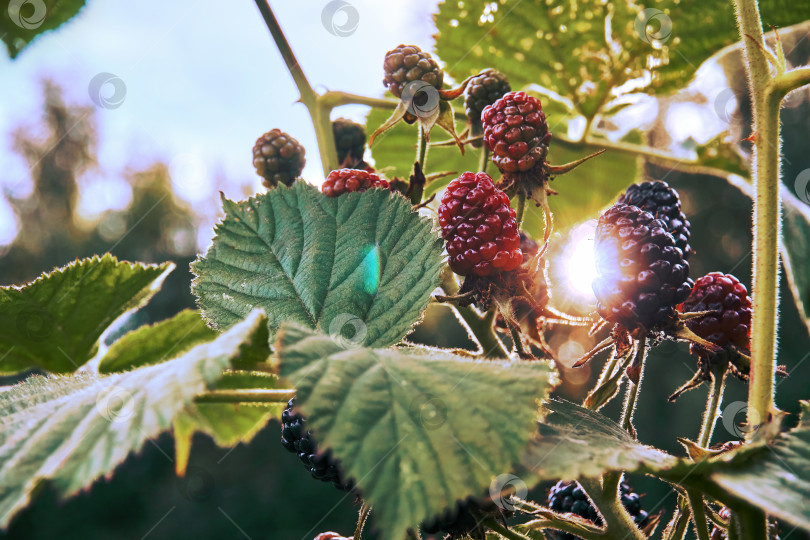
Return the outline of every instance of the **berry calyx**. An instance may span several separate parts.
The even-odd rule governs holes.
[[[384,61],[384,76],[383,83],[395,97],[400,98],[406,85],[414,81],[421,81],[441,90],[443,82],[443,73],[436,62],[429,53],[423,51],[415,45],[400,45],[386,53]]]
[[[475,76],[471,78],[465,92],[465,108],[473,136],[481,135],[483,128],[481,116],[484,108],[495,103],[499,99],[512,90],[505,75],[494,69],[485,69]],[[480,147],[481,142],[477,140],[473,143],[473,147]]]
[[[520,239],[515,212],[510,206],[509,197],[495,186],[490,176],[485,173],[466,172],[449,184],[442,198],[438,213],[443,237],[446,241],[450,267],[456,273],[463,276],[472,275],[483,277],[518,268],[523,261],[523,254],[520,248]]]
[[[595,508],[591,503],[586,493],[577,482],[566,482],[560,481],[551,488],[548,494],[548,505],[552,510],[562,513],[573,513],[598,525],[602,525],[602,519]],[[620,484],[621,503],[631,516],[638,527],[643,528],[649,521],[649,514],[642,509],[640,498],[625,481]],[[580,537],[561,531],[554,531],[554,537],[560,540],[573,540]]]
[[[605,212],[599,219],[595,241],[597,276],[592,285],[597,301],[597,310],[600,316],[609,322],[622,324],[635,338],[656,327],[672,324],[677,320],[675,308],[689,296],[693,282],[688,278],[689,265],[671,235],[667,232],[665,223],[654,218],[651,214],[631,205],[616,204]]]
[[[503,174],[529,171],[543,164],[547,155],[551,134],[539,99],[530,96],[523,92],[509,92],[482,111],[482,120],[484,128],[484,140],[487,147],[493,154],[493,162]]]
[[[732,275],[719,272],[712,272],[698,279],[689,297],[685,300],[680,309],[683,313],[710,311],[711,313],[685,321],[687,326],[693,332],[702,338],[721,347],[732,345],[747,354],[750,347],[750,338],[752,307],[752,299],[748,296],[746,286]],[[693,353],[705,358],[714,354],[698,343],[691,343],[690,348]]]
[[[290,453],[295,453],[310,472],[314,478],[326,482],[330,482],[338,489],[344,491],[351,491],[354,487],[354,481],[345,479],[342,475],[337,463],[332,459],[329,451],[320,453],[311,432],[306,429],[306,419],[299,413],[295,412],[295,398],[293,397],[282,412],[282,432],[281,443]]]
[[[691,248],[689,244],[690,232],[690,223],[682,211],[680,199],[676,190],[663,181],[647,181],[631,185],[619,198],[617,202],[635,206],[652,214],[656,219],[660,219],[665,223],[667,231],[672,235],[676,246],[682,250],[685,259],[688,259],[691,253]]]
[[[364,170],[350,169],[340,169],[331,172],[321,187],[321,191],[326,195],[330,197],[337,197],[343,194],[353,192],[361,192],[373,188],[379,188],[390,189],[389,183],[385,180],[380,179],[378,175],[369,172]]]
[[[365,128],[361,125],[345,118],[340,118],[332,122],[333,133],[338,157],[338,162],[342,167],[355,168],[366,168],[359,166],[363,161],[366,143],[366,137]]]
[[[290,186],[301,173],[306,162],[305,155],[305,149],[292,137],[279,129],[275,128],[258,138],[253,148],[253,164],[258,174],[264,178],[263,185],[269,189],[276,186],[280,183]]]

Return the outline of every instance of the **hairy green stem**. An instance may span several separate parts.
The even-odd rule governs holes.
[[[696,533],[698,540],[709,540],[708,522],[706,516],[704,506],[703,495],[695,490],[687,490],[687,497],[693,518]]]
[[[418,127],[418,135],[416,161],[424,176],[425,173],[425,165],[427,150],[427,139],[426,134],[421,124]],[[416,205],[421,203],[424,190],[424,184],[420,182],[421,183],[414,184],[412,193],[410,194],[411,202]]]
[[[285,403],[295,396],[295,389],[238,389],[236,390],[214,390],[200,395],[195,398],[195,403]]]
[[[482,356],[493,358],[509,358],[509,353],[495,332],[493,324],[494,320],[494,312],[488,314],[482,318],[473,308],[457,306],[448,304],[460,319],[472,339],[478,342]],[[456,295],[458,291],[458,286],[452,273],[448,267],[442,272],[441,286],[447,295]]]
[[[698,438],[698,445],[705,448],[710,445],[711,440],[718,415],[719,407],[722,399],[727,369],[725,366],[718,369],[713,372],[713,381],[708,393],[706,406]]]
[[[632,422],[636,406],[638,393],[643,379],[643,372],[647,354],[647,350],[646,337],[642,337],[637,344],[636,356],[629,366],[636,366],[639,371],[638,383],[634,384],[632,381],[628,381],[628,385],[626,393],[626,397],[620,423],[624,429],[632,432]]]
[[[497,533],[501,536],[509,540],[530,540],[528,537],[513,530],[508,529],[507,527],[500,523],[492,519],[484,521],[484,525],[491,530]]]
[[[362,535],[363,529],[371,511],[371,506],[364,502],[363,502],[360,510],[356,527],[352,540],[362,540]]]
[[[732,509],[732,519],[729,528],[729,537],[732,537],[731,531],[732,527],[740,540],[764,540],[768,539],[768,525],[767,516],[759,509],[748,505],[744,508],[740,508]]]
[[[646,538],[636,525],[632,517],[622,505],[617,488],[615,494],[602,489],[599,480],[582,478],[578,481],[591,498],[602,515],[604,519],[606,529],[603,538],[608,539],[628,539],[642,540]]]

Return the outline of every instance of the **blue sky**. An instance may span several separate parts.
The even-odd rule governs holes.
[[[299,95],[252,0],[241,0],[225,3],[212,0],[141,0],[137,2],[90,0],[80,14],[59,30],[42,35],[15,60],[0,58],[0,171],[0,186],[21,197],[31,190],[26,164],[11,153],[11,133],[18,125],[36,125],[41,109],[40,79],[49,76],[64,86],[69,103],[92,105],[88,89],[91,79],[100,72],[112,73],[125,82],[127,95],[118,109],[97,108],[99,139],[99,170],[82,179],[82,211],[91,217],[106,208],[125,206],[129,188],[120,178],[126,167],[141,167],[158,158],[172,165],[173,180],[179,195],[212,220],[219,203],[217,190],[235,199],[261,187],[251,163],[251,149],[258,136],[276,126],[294,135],[308,150],[304,177],[316,184],[323,180],[313,128],[303,105],[293,103]],[[321,14],[329,0],[270,1],[313,87],[382,95],[382,60],[385,52],[403,41],[431,48],[431,15],[437,0],[380,1],[350,0],[359,17],[356,29],[350,36],[336,37],[322,25]],[[0,201],[0,245],[13,239],[13,218],[8,207]],[[336,109],[335,114],[362,120],[367,109],[355,106]],[[336,23],[343,24],[345,13],[337,13]]]

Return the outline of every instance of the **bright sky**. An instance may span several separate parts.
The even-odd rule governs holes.
[[[98,108],[100,173],[83,179],[81,209],[90,216],[110,207],[125,206],[129,191],[119,176],[129,166],[141,167],[158,158],[170,163],[177,193],[203,212],[218,206],[217,189],[234,198],[241,198],[245,184],[261,189],[252,165],[251,149],[258,136],[276,126],[296,137],[308,150],[304,177],[316,184],[323,180],[313,128],[303,105],[295,105],[296,89],[252,0],[238,0],[226,3],[214,0],[141,0],[137,2],[89,0],[80,14],[61,29],[42,35],[13,62],[0,54],[0,187],[22,197],[31,190],[26,163],[11,153],[11,131],[20,124],[37,124],[41,110],[40,78],[51,77],[65,87],[69,103],[91,105],[89,85],[95,75],[106,72],[118,76],[127,88],[121,107],[111,109]],[[350,36],[335,36],[322,24],[322,14],[329,0],[271,1],[271,5],[313,86],[373,95],[382,95],[382,60],[386,51],[403,42],[431,48],[432,14],[437,0],[405,0],[399,1],[351,0],[351,6],[335,13],[335,25],[343,28],[353,7],[359,24]],[[0,246],[14,239],[13,217],[5,202],[0,202]],[[337,109],[336,114],[362,120],[367,110],[361,106]],[[106,85],[102,90],[112,94],[113,85]]]

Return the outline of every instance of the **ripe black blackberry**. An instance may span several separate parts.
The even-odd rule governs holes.
[[[562,513],[573,513],[598,525],[602,525],[602,519],[588,498],[587,494],[577,482],[566,482],[560,481],[551,488],[548,495],[548,505],[552,510]],[[633,518],[637,526],[643,528],[647,523],[649,519],[648,513],[642,509],[639,495],[635,493],[625,481],[620,484],[621,503]],[[573,540],[580,537],[561,531],[554,531],[552,537],[558,540]]]
[[[340,118],[332,122],[333,131],[336,147],[339,165],[343,168],[354,168],[361,169],[366,168],[362,166],[366,143],[366,134],[363,126],[345,118]]]
[[[676,247],[673,237],[667,232],[665,222],[653,218],[651,214],[631,205],[616,204],[601,216],[597,226],[595,247],[596,251],[597,278],[593,281],[593,289],[597,299],[597,310],[601,317],[609,322],[622,324],[636,337],[656,327],[674,323],[677,317],[675,307],[689,296],[693,282],[688,278],[689,266],[680,249]]]
[[[691,248],[689,244],[690,232],[690,223],[682,211],[680,199],[676,191],[665,182],[661,181],[646,181],[641,183],[632,185],[619,198],[617,202],[635,206],[650,213],[656,218],[662,220],[666,225],[667,230],[673,237],[676,246],[682,250],[685,260],[691,255]]]
[[[378,175],[363,170],[349,169],[338,169],[340,170],[331,171],[321,188],[322,193],[330,197],[336,197],[345,193],[365,191],[372,188],[379,188],[390,189],[390,184],[385,180],[380,179]]]
[[[405,45],[401,44],[386,54],[384,61],[384,76],[383,83],[395,97],[400,98],[403,90],[407,84],[418,80],[426,83],[440,90],[443,83],[443,72],[439,67],[436,61],[427,52],[423,52],[420,48],[414,45]]]
[[[493,154],[493,162],[503,174],[531,171],[544,164],[551,136],[540,100],[521,92],[509,92],[492,104],[484,109],[481,116],[484,129],[484,142]]]
[[[450,267],[457,274],[483,277],[518,268],[523,261],[515,212],[510,206],[509,197],[495,186],[491,178],[485,173],[466,172],[449,184],[443,196],[438,211],[442,235],[446,241]]]
[[[354,487],[354,481],[344,478],[336,462],[332,460],[330,451],[319,452],[315,441],[312,436],[311,432],[306,429],[306,419],[300,414],[294,411],[295,399],[293,396],[282,413],[282,434],[281,441],[284,448],[293,453],[297,454],[314,478],[326,482],[330,482],[338,489],[344,491],[351,491]]]
[[[424,521],[421,525],[423,532],[430,534],[445,533],[451,539],[458,539],[470,537],[474,540],[485,540],[486,532],[482,525],[485,520],[494,517],[503,518],[503,511],[489,498],[483,499],[469,498],[464,501],[459,501],[454,505],[433,518]]]
[[[474,137],[483,134],[483,128],[481,116],[484,108],[494,103],[512,89],[505,75],[494,69],[485,69],[470,80],[465,92],[465,108],[471,130],[470,135]],[[481,147],[481,141],[476,141],[472,143],[474,147]]]
[[[258,174],[264,178],[263,185],[269,189],[276,186],[280,183],[290,186],[301,173],[305,164],[305,150],[296,139],[276,128],[260,136],[253,148],[253,164]]]

